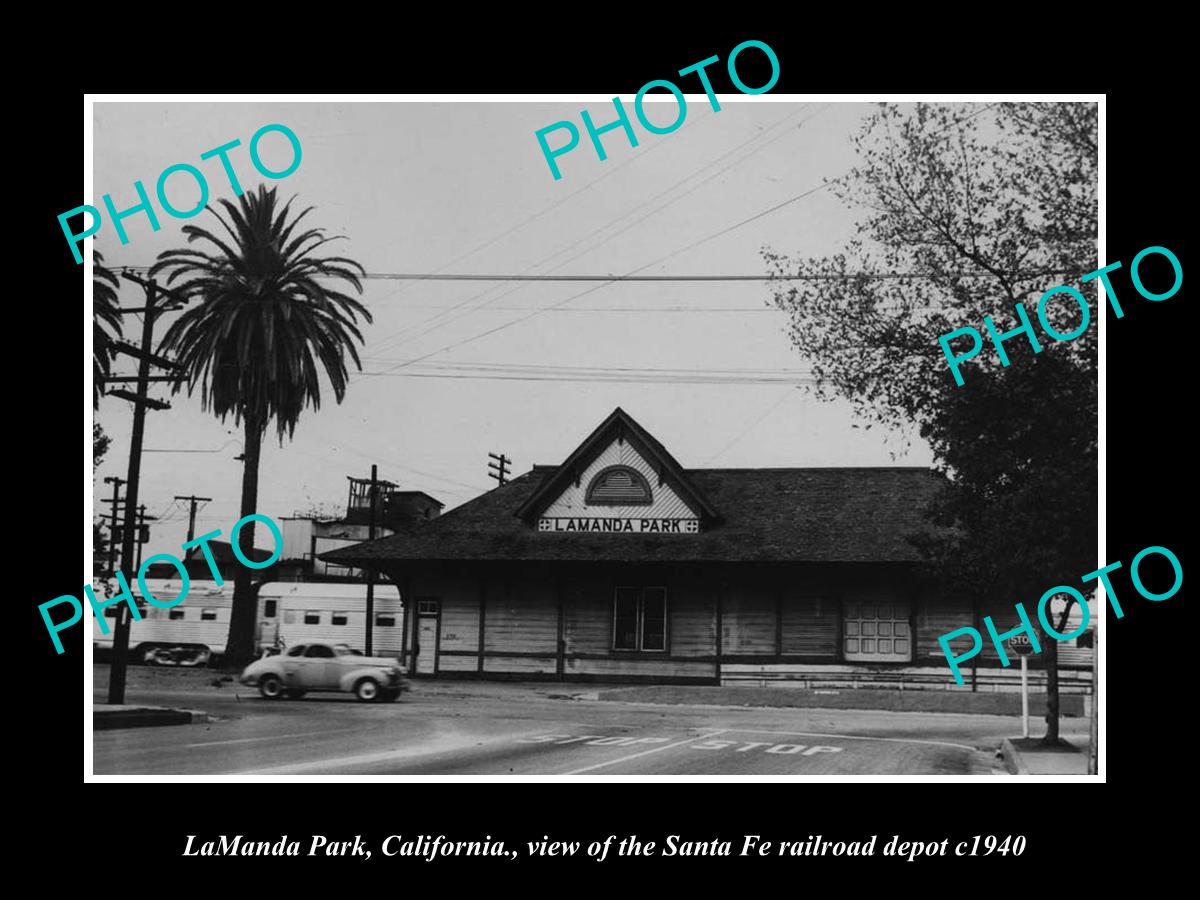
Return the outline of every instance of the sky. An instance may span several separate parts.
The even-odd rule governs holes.
[[[177,162],[193,164],[207,176],[211,203],[234,194],[216,159],[200,161],[200,153],[240,138],[229,157],[246,191],[265,183],[312,211],[305,222],[346,238],[327,247],[360,262],[368,273],[763,275],[762,249],[809,257],[834,253],[853,235],[856,215],[825,188],[709,240],[703,240],[845,172],[855,163],[850,142],[870,104],[821,104],[721,95],[717,113],[702,95],[689,95],[684,126],[669,135],[651,135],[633,120],[640,145],[632,148],[620,129],[602,136],[609,158],[599,161],[580,122],[585,107],[599,126],[615,117],[610,99],[559,102],[95,103],[92,205],[108,192],[119,210],[136,204],[136,179],[152,194],[160,172]],[[426,491],[451,509],[490,489],[488,452],[505,453],[518,476],[537,464],[558,464],[618,405],[661,441],[685,468],[930,465],[930,451],[918,436],[863,429],[846,401],[820,402],[807,390],[806,361],[789,345],[786,314],[770,307],[771,287],[764,281],[631,283],[420,281],[368,278],[361,298],[375,319],[364,330],[363,363],[340,406],[326,388],[320,410],[303,413],[293,438],[280,443],[269,430],[262,452],[258,510],[277,519],[313,508],[344,510],[348,475],[368,477],[372,463],[401,489]],[[150,394],[173,405],[147,415],[140,500],[158,519],[144,553],[178,553],[187,527],[187,506],[174,495],[211,496],[198,515],[197,533],[220,529],[225,539],[241,505],[241,428],[201,410],[200,399],[157,385]],[[151,265],[159,252],[184,246],[183,225],[216,226],[212,214],[177,220],[159,211],[159,232],[140,213],[125,220],[126,246],[107,219],[93,242],[111,267]],[[250,163],[247,144],[261,125],[286,124],[300,139],[303,159],[295,172],[277,181],[262,177]],[[97,502],[111,494],[102,478],[127,475],[132,404],[105,396],[95,416],[113,442],[95,477]],[[533,134],[561,119],[573,121],[583,134],[579,147],[557,159],[563,178],[554,180]],[[261,142],[263,163],[278,171],[291,161],[286,139],[273,133]],[[168,181],[168,197],[181,210],[195,205],[199,191],[184,174]],[[121,306],[144,303],[142,289],[122,279]],[[125,338],[139,342],[141,317],[124,317]],[[673,99],[649,115],[665,125],[675,112]],[[132,375],[135,361],[119,356],[114,371]]]

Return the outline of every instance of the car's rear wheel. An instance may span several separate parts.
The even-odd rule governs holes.
[[[276,675],[265,675],[260,678],[259,687],[260,693],[264,698],[272,700],[279,699],[283,694],[284,689],[282,681]]]
[[[358,700],[365,702],[373,702],[379,699],[381,692],[379,683],[369,678],[362,678],[355,686],[355,694]]]

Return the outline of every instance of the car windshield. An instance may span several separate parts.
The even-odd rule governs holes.
[[[334,648],[336,652],[339,656],[362,656],[362,652],[352,648],[346,644],[337,644]]]

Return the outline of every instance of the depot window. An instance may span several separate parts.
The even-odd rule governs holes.
[[[910,613],[908,604],[900,602],[870,603],[847,602],[844,607],[843,630],[843,655],[846,660],[870,662],[903,662],[912,660],[912,646],[909,617]]]
[[[666,651],[666,592],[664,588],[649,588],[617,587],[614,596],[614,630],[613,647],[617,650],[652,651]]]

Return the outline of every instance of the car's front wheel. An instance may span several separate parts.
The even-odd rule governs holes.
[[[260,694],[266,699],[273,700],[278,699],[283,695],[284,687],[282,682],[276,675],[265,675],[260,678],[259,686]]]
[[[354,691],[358,700],[365,702],[373,702],[379,699],[381,692],[379,683],[369,678],[362,678],[355,686]]]

